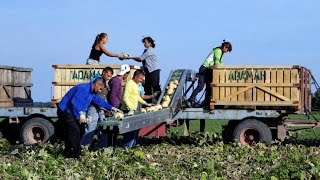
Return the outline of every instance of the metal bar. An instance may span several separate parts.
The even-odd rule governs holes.
[[[57,117],[57,108],[47,107],[9,107],[5,108],[0,108],[0,117],[27,117],[32,114],[41,114],[47,117]]]
[[[171,121],[167,122],[169,123],[172,121],[179,119],[207,119],[218,120],[216,119],[223,120],[241,120],[248,117],[266,118],[277,118],[280,114],[275,110],[243,110],[223,109],[216,109],[209,112],[210,111],[205,111],[201,108],[187,108],[183,110],[182,110],[173,117]]]
[[[168,108],[164,109],[159,111],[151,112],[143,114],[140,114],[132,116],[126,117],[121,121],[120,121],[118,126],[119,130],[120,135],[121,134],[132,131],[140,129],[148,126],[165,122],[169,119],[170,119],[170,109]]]

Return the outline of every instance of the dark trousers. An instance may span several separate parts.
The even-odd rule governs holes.
[[[146,68],[145,71],[145,82],[144,87],[146,96],[147,95],[151,95],[155,92],[158,91],[160,92],[157,97],[154,97],[158,100],[160,96],[161,92],[160,81],[160,69],[154,71],[150,73]],[[152,99],[148,100],[146,101],[150,103],[151,103]]]
[[[70,114],[66,112],[68,111],[63,111],[59,108],[58,107],[57,113],[59,120],[63,122],[65,130],[64,140],[65,142],[65,148],[64,153],[67,158],[79,158],[80,154],[80,126],[79,122],[75,120],[75,118]]]
[[[206,86],[205,95],[204,106],[209,106],[210,102],[211,92],[211,85],[210,87],[212,80],[212,69],[208,68],[207,68],[202,65],[199,69],[198,78],[198,84],[196,88],[192,93],[189,99],[189,100],[194,101],[195,101],[197,95],[203,90],[204,86]]]

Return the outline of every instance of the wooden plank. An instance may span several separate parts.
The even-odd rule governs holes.
[[[265,72],[265,82],[264,87],[268,87],[269,91],[270,90],[272,89],[270,87],[272,86],[268,86],[271,84],[271,80],[270,69],[266,69]],[[270,94],[266,93],[265,94],[265,101],[267,102],[271,101],[271,97]],[[285,86],[286,85],[290,86],[290,87],[294,85],[290,83],[286,84],[281,84],[281,85]],[[272,83],[272,85],[274,84],[276,86],[280,85],[275,83]],[[257,85],[260,86],[262,85]]]
[[[253,88],[255,86],[250,86],[246,87],[242,89],[239,91],[237,91],[224,98],[223,100],[227,100],[231,98],[231,102],[232,100],[232,98],[238,96],[238,94],[244,93],[246,91]]]
[[[292,65],[225,65],[223,66],[219,66],[214,69],[224,69],[228,70],[230,69],[234,70],[235,69],[291,69],[296,67]]]
[[[277,83],[282,84],[284,79],[283,78],[283,74],[284,70],[282,69],[278,69],[277,72]],[[277,87],[276,90],[277,93],[281,95],[283,95],[283,88],[281,87]],[[279,99],[277,99],[277,101],[282,101]]]
[[[223,70],[225,71],[225,75],[226,79],[225,77],[225,83],[219,83],[218,85],[222,84],[226,84],[226,85],[230,84],[229,76],[230,72],[231,71]],[[229,96],[231,92],[231,87],[227,86],[223,86],[225,87],[225,97]]]
[[[212,90],[212,97],[213,101],[219,100],[219,93],[220,95],[219,88],[217,87],[213,87]],[[220,71],[216,70],[213,70],[213,83],[219,83],[220,81]]]
[[[298,98],[300,98],[299,93],[299,89],[296,87],[291,87],[291,100],[293,101],[297,101],[301,100]],[[291,83],[299,83],[299,74],[298,69],[291,69]]]
[[[258,88],[265,91],[266,92],[270,93],[269,94],[274,96],[280,100],[278,101],[283,101],[281,100],[286,101],[292,101],[290,99],[282,95],[277,93],[277,92],[272,91],[267,88],[259,86],[255,86]]]
[[[271,77],[271,83],[277,83],[277,71],[272,69],[271,69],[271,75],[270,73]],[[276,97],[272,96],[271,97],[271,101],[276,101]],[[274,92],[276,91],[276,88],[275,87],[271,87],[271,91]]]
[[[226,81],[226,70],[220,70],[219,77],[220,75],[219,82],[220,80],[219,84],[221,83],[225,83]],[[226,91],[225,87],[219,87],[219,99],[222,99],[226,97],[225,94],[225,89]]]
[[[237,87],[231,87],[231,92],[229,96],[228,97],[234,94],[238,91]],[[238,101],[237,96],[232,96],[231,101],[237,101],[237,99]],[[238,80],[230,80],[230,83],[233,83],[240,84],[236,81]],[[228,70],[230,71],[234,71],[236,69],[230,69],[232,70]]]
[[[284,78],[284,83],[290,83],[291,75],[291,70],[289,69],[285,69],[284,71],[284,75],[283,80]],[[284,87],[284,90],[283,95],[289,99],[291,99],[291,94],[290,87]]]
[[[231,101],[217,101],[213,104],[216,105],[223,105],[240,106],[289,106],[289,107],[293,106],[297,106],[299,105],[292,102],[284,101],[265,102],[263,101],[264,102],[253,101],[255,102],[241,101],[235,101],[237,102]]]
[[[246,90],[241,93],[237,95],[238,102],[239,101],[244,101],[245,99],[245,94]],[[242,84],[246,82],[245,81],[244,78],[242,78],[238,80],[238,84]],[[245,89],[247,87],[243,87],[239,86],[237,88],[238,91],[241,91]],[[252,88],[248,89],[249,90]]]
[[[257,89],[257,101],[264,101],[265,99],[265,92],[260,89]],[[261,76],[261,79],[258,79],[257,78],[256,83],[263,84],[264,84],[264,80],[265,81]]]

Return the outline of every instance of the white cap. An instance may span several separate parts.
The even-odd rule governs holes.
[[[123,75],[127,73],[128,72],[130,72],[130,66],[127,64],[123,64],[125,65],[121,65],[120,70],[118,74],[119,75]]]

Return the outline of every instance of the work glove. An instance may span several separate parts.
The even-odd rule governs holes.
[[[91,117],[89,115],[87,118],[85,114],[81,114],[79,119],[79,123],[82,124],[89,123],[91,121]]]
[[[114,107],[113,108],[112,106],[111,111],[116,112],[123,113],[123,111]]]

